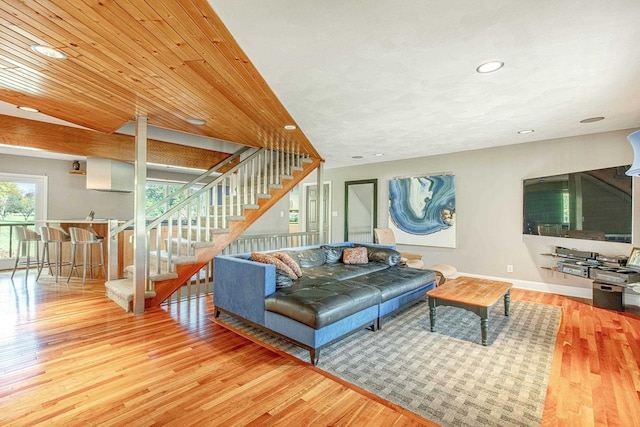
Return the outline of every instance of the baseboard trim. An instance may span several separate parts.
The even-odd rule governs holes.
[[[507,281],[513,283],[514,288],[537,291],[540,292],[557,294],[565,296],[588,299],[592,299],[592,288],[585,288],[539,282],[490,276],[489,276],[460,272],[453,277],[461,276],[465,276],[484,279],[500,281]]]

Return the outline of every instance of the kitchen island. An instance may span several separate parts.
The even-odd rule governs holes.
[[[75,227],[87,229],[92,231],[96,234],[104,237],[103,244],[105,263],[105,269],[109,278],[113,279],[122,277],[125,264],[125,235],[126,231],[119,234],[116,242],[109,242],[110,232],[125,221],[106,219],[83,220],[81,219],[61,219],[59,220],[45,220],[42,225],[49,227],[61,229],[68,233],[70,227]],[[70,261],[70,251],[71,246],[64,244],[61,256],[63,263]],[[93,247],[91,254],[95,259],[99,259],[98,247]],[[102,277],[102,272],[98,269],[98,277]],[[61,274],[65,274],[64,270]],[[66,270],[67,275],[69,270]]]

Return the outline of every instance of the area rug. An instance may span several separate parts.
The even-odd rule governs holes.
[[[451,307],[437,307],[436,332],[430,332],[429,309],[427,301],[422,301],[384,319],[382,329],[376,332],[361,330],[322,349],[320,353],[319,368],[443,426],[540,426],[549,375],[561,312],[558,307],[529,302],[511,301],[510,317],[505,317],[502,302],[493,307],[489,320],[488,345],[482,347],[479,317],[465,310]],[[309,363],[308,352],[270,334],[247,325],[230,316],[223,315],[214,320],[224,326],[255,338]]]

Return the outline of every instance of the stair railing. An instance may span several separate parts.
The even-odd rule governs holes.
[[[243,235],[236,239],[223,250],[222,254],[227,255],[263,251],[268,251],[294,248],[312,245],[320,244],[320,233],[316,231],[310,232],[281,233],[273,234],[261,234]]]
[[[146,228],[149,243],[150,253],[149,259],[153,258],[157,261],[153,267],[149,261],[147,274],[160,274],[174,271],[175,265],[182,262],[195,262],[195,249],[212,245],[215,233],[225,233],[230,231],[230,221],[242,221],[245,208],[258,208],[257,200],[261,197],[270,197],[270,189],[280,187],[283,178],[290,178],[293,168],[301,168],[305,158],[299,153],[279,151],[269,148],[262,148],[251,153],[238,164],[199,189],[191,189],[192,193],[189,197],[177,203],[160,216],[150,221]],[[153,285],[147,281],[149,289]],[[163,242],[166,249],[162,250]]]
[[[251,150],[256,150],[252,147],[243,147],[221,162],[217,164],[191,181],[178,188],[176,188],[164,198],[153,205],[145,209],[147,213],[152,212],[156,209],[162,207],[168,208],[171,200],[181,195],[187,196],[187,193],[200,184],[205,179],[217,172],[223,167],[241,158],[246,153]],[[135,219],[131,219],[112,230],[110,237],[115,237],[121,232],[133,225]]]

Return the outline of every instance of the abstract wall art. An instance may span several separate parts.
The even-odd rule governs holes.
[[[456,244],[455,197],[454,175],[445,175],[425,176],[390,179],[389,184],[389,226],[394,232],[398,244],[446,247],[454,248]]]

